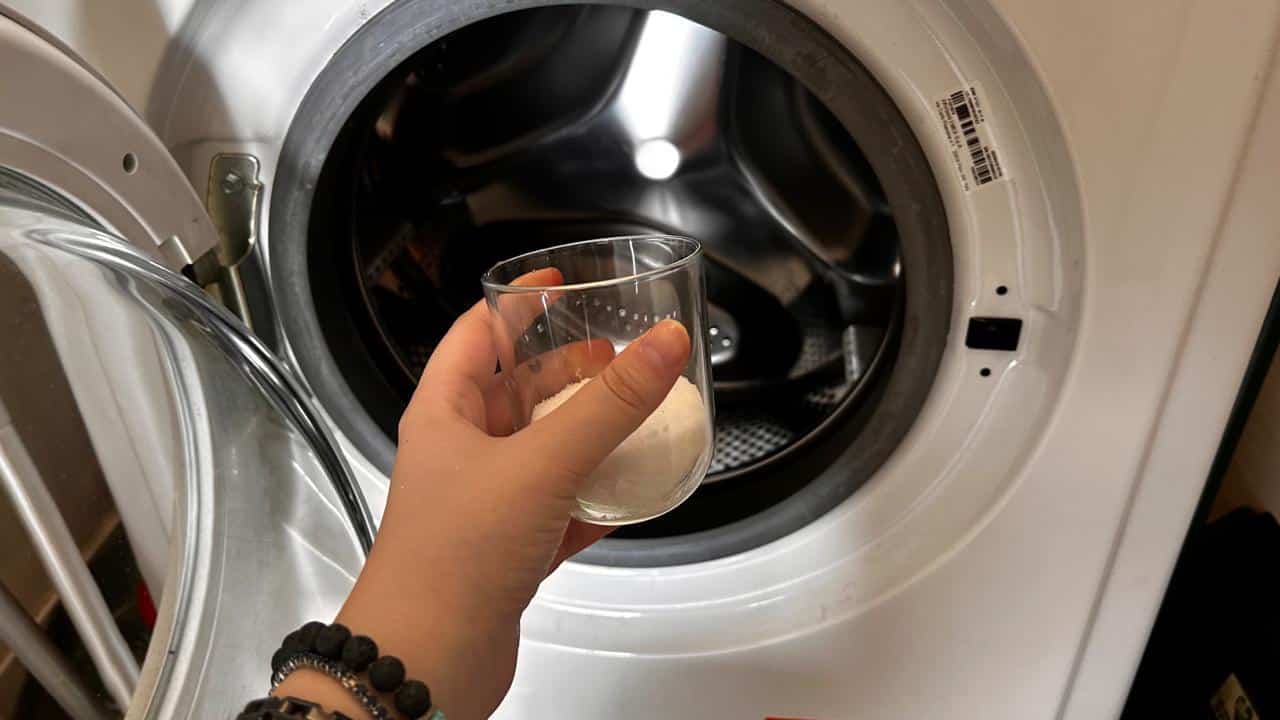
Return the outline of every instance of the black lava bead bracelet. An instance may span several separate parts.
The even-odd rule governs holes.
[[[416,720],[428,714],[433,706],[428,686],[419,680],[406,680],[406,668],[398,658],[388,655],[379,656],[378,646],[370,637],[352,634],[349,629],[338,623],[327,625],[313,620],[287,635],[280,648],[272,656],[273,685],[283,680],[282,670],[294,670],[299,665],[289,662],[303,656],[318,656],[333,662],[353,674],[367,673],[369,683],[376,691],[393,695],[395,709],[412,720]],[[444,714],[437,710],[432,715],[431,720],[444,720]]]

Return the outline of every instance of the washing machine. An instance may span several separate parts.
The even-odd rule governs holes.
[[[1280,178],[1280,3],[1125,3],[992,0],[608,0],[588,3],[529,0],[238,2],[182,1],[145,4],[156,39],[145,63],[120,49],[124,39],[66,20],[93,3],[26,8],[71,47],[46,51],[51,63],[80,52],[84,91],[109,99],[103,84],[115,79],[150,128],[142,152],[86,127],[77,96],[62,93],[42,129],[62,142],[52,154],[98,178],[90,193],[56,170],[0,153],[0,163],[85,206],[104,226],[232,310],[283,363],[280,370],[340,449],[360,495],[342,505],[351,528],[381,513],[398,417],[430,352],[457,313],[479,297],[478,275],[491,262],[532,248],[602,235],[658,231],[696,236],[706,248],[717,415],[716,457],[706,483],[687,504],[660,519],[618,531],[547,578],[524,618],[517,678],[497,717],[847,718],[908,716],[1097,718],[1118,716],[1280,278],[1280,213],[1271,197]],[[214,717],[238,700],[192,689],[181,717]],[[46,90],[10,73],[4,95],[52,105]],[[96,194],[129,199],[127,218],[96,209]],[[37,36],[9,21],[5,28],[30,48]]]

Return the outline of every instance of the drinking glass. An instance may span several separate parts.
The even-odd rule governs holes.
[[[589,240],[532,252],[498,263],[483,276],[482,283],[493,320],[491,324],[502,384],[509,399],[513,431],[537,421],[602,370],[614,356],[656,324],[668,318],[685,325],[692,349],[683,371],[661,406],[598,467],[578,495],[574,517],[597,524],[620,525],[652,519],[674,508],[690,496],[706,474],[713,450],[714,414],[709,356],[705,348],[707,316],[701,246],[692,239],[658,234]]]

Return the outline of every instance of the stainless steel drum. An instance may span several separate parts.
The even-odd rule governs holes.
[[[688,562],[740,551],[794,530],[846,497],[874,471],[909,428],[931,385],[950,319],[951,251],[941,200],[920,146],[887,94],[850,54],[810,21],[770,0],[725,4],[686,0],[555,4],[515,2],[499,15],[485,2],[435,3],[404,0],[364,25],[317,78],[289,130],[273,192],[268,250],[271,290],[286,345],[344,435],[379,469],[390,470],[397,420],[429,355],[456,316],[480,296],[476,278],[495,261],[541,247],[600,236],[656,232],[695,236],[705,247],[717,412],[716,454],[706,483],[685,506],[658,520],[621,531],[583,556],[590,561],[644,566]],[[815,484],[839,452],[860,438],[868,450],[838,478]]]

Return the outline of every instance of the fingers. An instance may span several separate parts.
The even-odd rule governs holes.
[[[527,361],[514,371],[514,380],[494,375],[485,394],[486,414],[489,433],[497,435],[509,435],[514,429],[513,411],[526,422],[533,406],[562,389],[569,383],[594,376],[603,370],[614,357],[613,343],[606,339],[577,341]]]
[[[544,418],[524,429],[513,438],[525,444],[530,457],[554,457],[568,478],[576,482],[584,482],[591,472],[657,408],[685,367],[690,351],[690,339],[684,327],[676,321],[664,320],[630,345],[598,375],[571,398]]]
[[[472,424],[482,427],[484,420],[484,402],[482,389],[492,374],[497,361],[488,318],[488,310],[481,301],[459,316],[429,359],[400,423],[402,431],[408,423],[433,411],[441,411],[460,416]]]
[[[499,295],[496,299],[498,313],[506,327],[512,332],[518,334],[524,331],[530,324],[563,296],[563,292],[551,290],[542,292],[530,291],[506,293]],[[563,284],[563,274],[556,268],[542,268],[521,276],[510,284],[514,286],[532,287],[537,286],[545,287]]]
[[[565,560],[575,555],[604,537],[614,530],[614,527],[590,524],[571,518],[566,528],[561,544],[557,550],[549,569],[548,574],[556,569]]]
[[[484,425],[484,392],[493,376],[497,361],[490,311],[481,300],[458,318],[432,354],[406,411],[406,417],[432,407],[456,413],[479,427]],[[514,281],[513,285],[554,285],[562,282],[563,275],[556,268],[546,268],[526,274]],[[522,298],[521,310],[528,309],[530,321],[541,310],[543,293],[512,297]]]

